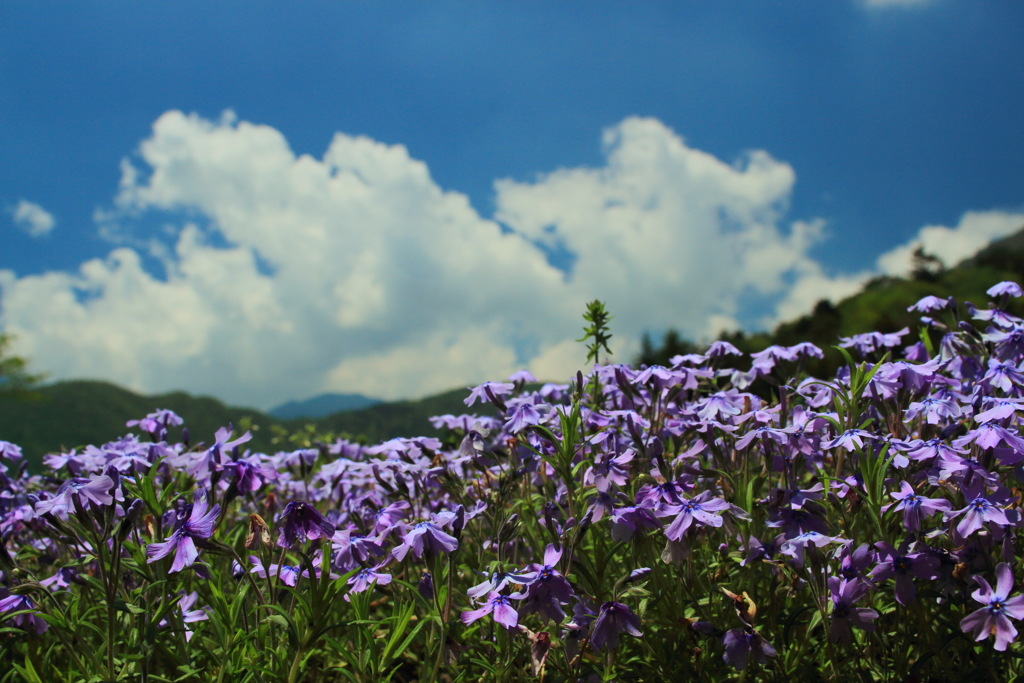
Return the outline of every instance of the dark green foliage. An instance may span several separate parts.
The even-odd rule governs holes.
[[[790,346],[805,341],[813,343],[824,351],[825,359],[806,363],[808,374],[830,378],[844,361],[835,348],[840,337],[871,331],[890,333],[909,326],[912,337],[917,338],[921,314],[906,309],[925,296],[953,297],[960,302],[969,301],[984,309],[990,300],[985,291],[994,283],[1006,280],[1024,282],[1024,233],[1004,240],[1011,245],[1019,238],[1022,242],[1020,249],[1001,249],[998,242],[957,267],[946,269],[940,260],[926,253],[915,254],[915,272],[911,279],[881,276],[868,281],[860,292],[834,305],[826,300],[819,301],[811,314],[781,324],[772,332],[747,333],[740,331],[722,334],[719,338],[729,342],[748,355],[773,345]],[[697,345],[680,337],[677,331],[669,330],[657,348],[645,334],[640,353],[633,363],[637,365],[669,365],[671,356],[697,349]],[[1024,314],[1024,305],[1015,300],[1009,303],[1009,310],[1018,316]]]
[[[137,428],[128,429],[124,424],[129,420],[138,419],[157,409],[170,409],[182,416],[194,442],[203,441],[211,443],[215,430],[230,423],[238,427],[247,416],[258,426],[268,425],[273,420],[253,409],[227,407],[215,398],[197,397],[181,392],[146,397],[105,382],[93,381],[66,381],[38,388],[39,399],[29,402],[0,398],[0,432],[5,440],[18,444],[22,447],[31,469],[36,472],[43,454],[93,444],[100,444],[130,432],[141,434]],[[251,447],[271,449],[269,432],[255,429]],[[171,428],[172,438],[181,437],[181,427]]]
[[[45,376],[30,374],[27,369],[27,361],[21,357],[7,355],[7,351],[12,340],[10,335],[0,332],[0,397],[10,398],[29,399],[36,398],[33,389]]]
[[[588,342],[587,349],[587,363],[599,363],[599,353],[603,349],[607,355],[612,355],[608,343],[612,337],[607,324],[613,318],[605,308],[603,302],[595,300],[588,304],[583,316],[590,325],[584,328],[585,336],[577,341]]]
[[[21,445],[32,471],[37,471],[43,455],[89,444],[100,444],[130,432],[142,435],[137,429],[124,426],[128,420],[138,419],[157,409],[170,409],[180,415],[189,429],[192,442],[211,442],[216,429],[232,423],[237,433],[252,428],[253,440],[246,445],[253,450],[270,453],[297,447],[274,441],[271,426],[279,426],[287,432],[297,432],[312,423],[316,431],[374,443],[400,436],[435,435],[428,417],[448,413],[458,415],[469,411],[463,402],[467,391],[459,389],[419,400],[380,404],[363,410],[338,413],[314,421],[302,419],[285,421],[275,419],[255,409],[230,407],[213,398],[192,396],[182,391],[146,397],[105,382],[90,381],[66,381],[35,389],[37,400],[25,401],[19,396],[0,394],[0,432],[4,440]],[[493,415],[493,406],[474,406],[472,413]],[[181,428],[172,428],[170,438],[179,438]]]
[[[476,404],[470,409],[463,403],[467,393],[464,387],[422,399],[384,403],[363,410],[338,413],[320,419],[315,422],[319,430],[358,435],[370,444],[396,437],[411,437],[435,434],[428,419],[434,415],[471,413],[481,415],[494,415],[496,410],[489,404]],[[311,422],[307,420],[288,422],[286,426]]]

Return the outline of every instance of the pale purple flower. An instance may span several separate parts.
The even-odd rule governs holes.
[[[408,502],[404,501],[399,501],[390,504],[378,510],[374,514],[374,525],[373,530],[376,534],[382,532],[393,526],[405,516],[405,512],[410,506]]]
[[[5,441],[0,441],[0,456],[8,459],[14,461],[20,460],[22,457],[22,449],[18,446],[12,443]]]
[[[183,595],[178,604],[185,627],[185,634],[186,642],[190,642],[193,633],[188,625],[209,619],[209,613],[213,609],[208,606],[198,609],[191,609],[198,600],[198,591],[193,591],[192,593],[185,595],[183,590],[178,593]]]
[[[950,398],[932,396],[926,398],[919,402],[914,402],[909,405],[905,413],[905,422],[909,422],[923,414],[928,424],[936,425],[943,421],[950,421],[960,416],[961,412],[959,405]]]
[[[991,297],[1005,296],[1019,297],[1024,296],[1024,291],[1017,283],[1010,281],[1003,281],[989,288],[986,293]]]
[[[508,394],[515,389],[514,383],[503,383],[488,381],[476,387],[470,388],[470,394],[464,401],[465,405],[472,406],[478,399],[482,402],[488,401]]]
[[[458,546],[458,540],[445,532],[434,522],[424,521],[416,524],[402,537],[402,543],[394,548],[393,555],[399,561],[403,560],[406,554],[411,550],[416,558],[421,558],[425,549],[438,555],[444,552],[453,552]]]
[[[492,591],[488,594],[487,601],[480,609],[462,612],[460,616],[462,623],[468,625],[488,614],[492,614],[492,618],[498,623],[509,629],[515,628],[518,624],[518,614],[511,604],[511,598]]]
[[[668,516],[675,515],[675,518],[666,530],[666,536],[671,540],[678,541],[695,521],[699,524],[708,526],[721,527],[723,523],[721,516],[713,513],[730,508],[729,503],[720,498],[711,498],[711,492],[706,490],[691,499],[684,499],[680,506],[666,506],[659,512],[659,516]]]
[[[351,586],[350,593],[359,593],[365,591],[374,585],[378,585],[382,586],[391,583],[393,578],[391,574],[378,571],[386,565],[386,561],[373,567],[361,569],[348,579],[347,583]]]
[[[488,579],[472,587],[466,591],[467,596],[474,600],[478,600],[483,596],[492,592],[499,592],[505,588],[508,584],[513,583],[519,585],[525,584],[534,579],[534,573],[513,569],[508,571],[493,572]]]
[[[131,420],[126,423],[126,427],[138,426],[144,431],[152,435],[158,440],[163,439],[166,435],[168,426],[179,426],[183,424],[183,419],[171,410],[163,409],[158,409],[157,411],[150,413],[144,418],[140,420]]]
[[[793,558],[793,563],[797,566],[803,566],[805,557],[805,549],[809,546],[817,548],[821,548],[830,543],[838,542],[838,539],[813,531],[805,532],[785,541],[779,550],[780,554],[786,555]]]
[[[1022,374],[1016,364],[1008,362],[1001,362],[996,359],[988,359],[988,369],[985,375],[979,383],[988,388],[994,387],[1008,393],[1015,387],[1024,386],[1024,374]]]
[[[957,524],[956,531],[962,538],[966,538],[983,527],[986,522],[993,522],[1000,525],[1009,524],[1005,511],[996,505],[985,495],[984,488],[974,492],[964,489],[965,498],[971,500],[966,507],[960,510],[945,514],[944,521],[949,521],[963,514],[963,519]]]
[[[929,295],[921,299],[911,306],[907,308],[907,312],[916,311],[926,313],[939,310],[946,308],[948,304],[948,300]]]
[[[984,423],[1013,417],[1019,411],[1024,410],[1022,403],[1023,399],[1003,399],[1001,400],[990,400],[988,403],[988,409],[975,415],[975,421],[979,423]]]
[[[944,499],[933,499],[924,497],[917,494],[912,486],[907,481],[900,481],[900,492],[890,494],[897,502],[882,506],[881,511],[884,513],[895,506],[894,511],[904,510],[904,526],[911,534],[920,531],[922,517],[932,516],[940,511],[949,512],[952,507],[949,501]]]
[[[863,439],[875,439],[876,437],[869,432],[858,429],[848,429],[836,438],[822,444],[822,449],[832,449],[838,447],[842,447],[849,451],[856,449],[864,449]]]
[[[720,358],[727,355],[740,356],[745,355],[733,345],[727,341],[719,340],[711,343],[706,352],[707,358]]]
[[[250,555],[249,560],[255,566],[249,571],[263,580],[269,576],[277,578],[284,584],[294,588],[303,572],[299,567],[274,563],[265,568],[262,562],[256,555]]]
[[[962,619],[960,625],[963,632],[974,635],[977,641],[986,640],[990,634],[995,636],[994,650],[1005,651],[1007,645],[1014,641],[1017,632],[1010,619],[1021,620],[1024,616],[1024,596],[1009,597],[1013,584],[1013,575],[1010,566],[1004,562],[996,566],[997,583],[994,590],[984,578],[979,575],[973,577],[980,587],[972,593],[972,598],[985,606]]]
[[[41,500],[34,506],[36,514],[41,515],[51,512],[60,519],[67,520],[69,512],[73,513],[77,510],[85,511],[85,506],[89,504],[101,507],[112,505],[115,499],[112,493],[116,487],[113,478],[107,474],[101,475],[92,474],[89,478],[74,478],[63,483],[57,490],[52,498]]]
[[[541,416],[534,405],[528,401],[522,401],[510,409],[507,419],[507,427],[510,434],[517,434],[522,431],[528,426],[541,424]]]

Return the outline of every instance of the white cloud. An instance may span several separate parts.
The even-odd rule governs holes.
[[[877,270],[885,275],[900,276],[908,275],[912,269],[912,254],[920,246],[927,253],[937,256],[948,266],[955,266],[961,261],[973,255],[991,242],[1024,229],[1024,213],[1000,211],[982,212],[966,212],[961,218],[957,226],[951,228],[939,225],[930,225],[921,228],[915,238],[881,255],[877,261]]]
[[[847,294],[862,276],[829,279],[807,251],[823,237],[821,221],[784,223],[795,174],[790,166],[756,150],[731,165],[692,147],[656,119],[629,118],[604,132],[606,163],[598,168],[563,168],[528,182],[496,181],[495,221],[478,215],[463,194],[443,191],[404,147],[338,133],[321,159],[294,154],[279,131],[226,116],[217,123],[173,110],[160,117],[140,149],[141,164],[123,163],[120,189],[111,209],[97,213],[102,235],[116,236],[117,246],[106,259],[86,262],[74,273],[54,272],[22,277],[0,270],[0,326],[16,335],[18,351],[55,378],[96,377],[148,392],[180,388],[259,408],[325,391],[356,391],[384,398],[412,397],[501,377],[525,365],[541,378],[565,381],[584,363],[581,314],[587,300],[603,299],[611,311],[616,359],[631,360],[642,331],[676,327],[692,338],[708,337],[725,328],[807,312],[821,296]],[[569,249],[576,258],[569,276],[550,265],[540,246]],[[182,215],[175,226],[148,227],[147,216]],[[153,262],[166,272],[156,278]]]
[[[52,214],[51,214],[38,204],[22,199],[11,212],[15,225],[33,237],[38,237],[48,234],[54,229],[56,222]]]

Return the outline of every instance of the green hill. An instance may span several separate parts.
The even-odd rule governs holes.
[[[157,409],[171,409],[183,418],[192,442],[212,442],[216,429],[228,425],[252,427],[254,439],[247,446],[253,450],[269,452],[294,448],[287,440],[274,441],[276,427],[293,434],[312,424],[318,433],[331,433],[372,443],[399,436],[435,435],[428,418],[437,414],[487,413],[491,406],[475,405],[471,411],[462,402],[468,393],[464,388],[419,400],[379,404],[363,410],[337,413],[317,420],[278,420],[251,408],[228,407],[215,398],[192,396],[183,392],[144,396],[105,382],[93,381],[64,381],[40,387],[32,400],[0,394],[0,439],[20,445],[32,470],[37,471],[43,455],[90,444],[99,445],[130,432],[144,436],[137,429],[124,426],[128,420],[138,419]],[[172,440],[181,437],[180,427],[171,430]]]
[[[993,243],[974,256],[951,268],[946,268],[935,258],[919,252],[914,276],[907,278],[879,277],[868,282],[858,293],[835,304],[825,300],[819,301],[812,313],[779,325],[773,331],[749,334],[744,332],[726,333],[719,338],[730,342],[746,353],[758,352],[771,345],[789,346],[805,341],[813,342],[825,352],[825,359],[808,364],[807,371],[819,377],[831,377],[842,362],[842,355],[833,347],[839,343],[839,337],[874,331],[889,333],[909,326],[912,333],[903,339],[911,341],[919,336],[921,313],[906,310],[924,296],[953,297],[960,303],[970,301],[979,308],[986,308],[989,300],[986,290],[1000,281],[1009,280],[1024,284],[1024,230]],[[698,349],[696,345],[683,338],[675,330],[669,330],[658,347],[647,340],[635,363],[667,365],[672,356]],[[1014,299],[1009,307],[1016,315],[1024,315],[1024,305]]]

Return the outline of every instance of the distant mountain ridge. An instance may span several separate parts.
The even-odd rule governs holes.
[[[301,418],[321,418],[335,413],[359,410],[383,403],[381,400],[358,394],[348,394],[324,393],[302,401],[290,401],[270,409],[267,414],[275,418],[282,420]]]
[[[21,400],[17,397],[0,395],[0,439],[21,446],[32,471],[39,471],[43,455],[110,442],[130,432],[147,441],[148,436],[124,424],[159,409],[170,409],[183,418],[192,443],[212,443],[216,429],[232,425],[237,436],[244,421],[252,426],[252,440],[244,446],[254,451],[269,453],[295,448],[292,444],[274,443],[272,427],[279,426],[293,433],[312,423],[320,433],[330,432],[345,438],[375,443],[396,437],[432,436],[438,434],[429,421],[431,416],[446,414],[495,414],[490,404],[467,407],[463,404],[469,390],[462,388],[417,400],[381,403],[357,410],[345,410],[313,419],[299,418],[282,420],[252,408],[227,406],[215,398],[193,396],[183,392],[144,396],[103,381],[73,380],[45,385],[35,390],[36,400]],[[170,439],[177,440],[182,437],[181,427],[171,428]]]

